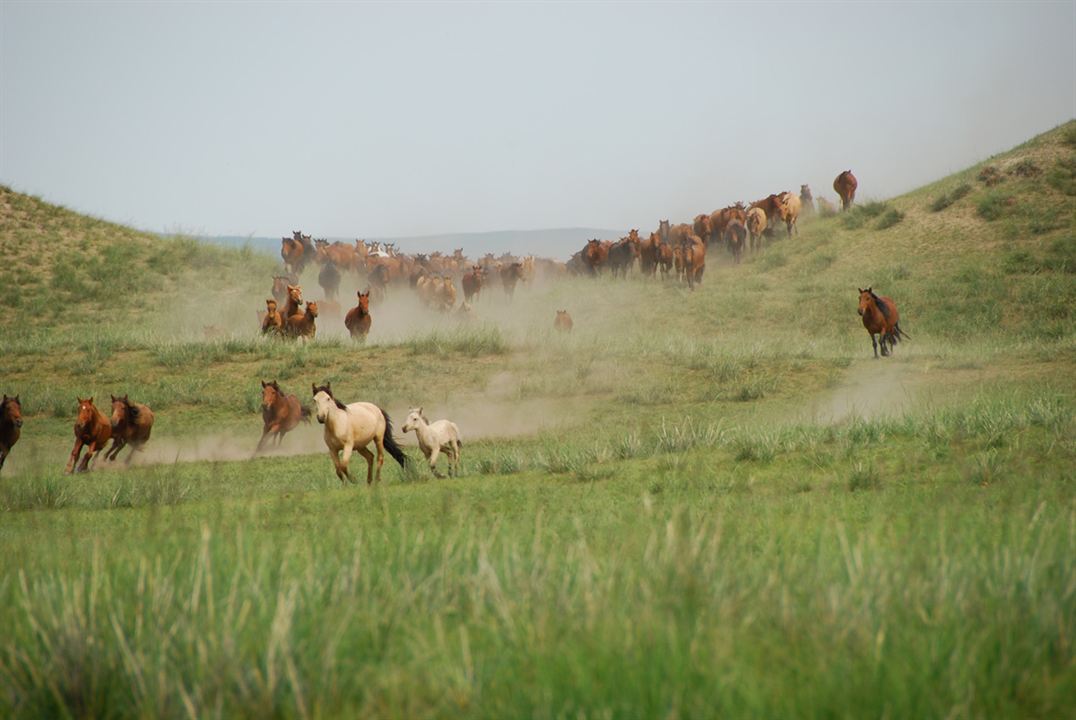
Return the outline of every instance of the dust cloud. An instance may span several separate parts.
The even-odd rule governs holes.
[[[903,414],[911,408],[916,400],[921,379],[919,372],[912,366],[889,359],[881,360],[866,360],[855,363],[846,374],[839,386],[813,403],[808,413],[814,421],[824,423],[836,423],[855,418],[866,420],[884,416],[895,416]]]

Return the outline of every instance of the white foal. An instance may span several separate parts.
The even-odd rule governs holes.
[[[402,428],[403,432],[415,431],[421,449],[429,462],[430,468],[435,476],[442,477],[436,470],[436,464],[442,451],[449,459],[449,473],[459,475],[460,451],[462,444],[461,434],[455,423],[445,419],[429,423],[423,413],[423,409],[419,407],[410,410],[406,421]]]

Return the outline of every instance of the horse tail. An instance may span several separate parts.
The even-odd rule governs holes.
[[[899,325],[899,321],[894,327],[895,332],[898,337],[909,340],[911,339],[909,335],[907,335]]]
[[[379,407],[379,409],[385,421],[385,430],[383,442],[384,447],[393,458],[399,463],[401,467],[405,467],[408,459],[394,438],[392,432],[392,423],[388,413]]]
[[[300,418],[303,422],[310,423],[311,411],[308,407],[304,405],[300,405]]]

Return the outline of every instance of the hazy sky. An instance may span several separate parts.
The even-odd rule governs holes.
[[[861,4],[712,3],[662,4],[25,3],[0,0],[0,182],[85,212],[149,229],[278,236],[300,227],[317,235],[353,237],[572,226],[655,227],[659,218],[689,220],[695,213],[810,183],[817,193],[833,197],[832,178],[852,167],[865,197],[888,197],[969,165],[1076,116],[1076,2]]]

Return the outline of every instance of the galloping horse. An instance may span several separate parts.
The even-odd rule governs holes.
[[[291,331],[290,322],[291,317],[295,315],[301,315],[300,308],[303,304],[302,297],[302,290],[301,286],[288,284],[286,287],[287,298],[284,311],[281,313],[283,321],[283,328],[286,334],[290,334]]]
[[[283,331],[283,318],[281,314],[277,309],[277,300],[270,298],[266,300],[266,312],[263,318],[261,328],[262,334],[267,334],[280,335]]]
[[[484,273],[483,268],[478,265],[472,265],[471,270],[464,274],[461,281],[465,302],[471,302],[472,298],[479,296],[481,292]]]
[[[111,437],[111,422],[93,403],[93,397],[86,399],[78,398],[79,409],[76,422],[74,426],[75,442],[69,461],[65,469],[65,473],[71,473],[75,468],[84,444],[87,451],[78,467],[79,472],[88,471],[90,463],[94,456],[107,444]]]
[[[365,292],[357,291],[358,305],[350,310],[349,310],[345,317],[344,322],[345,326],[348,330],[353,340],[365,341],[370,329],[372,323],[372,319],[369,310],[369,304],[370,290]]]
[[[119,453],[127,444],[131,445],[132,450],[124,464],[130,463],[135,451],[142,451],[149,439],[154,421],[154,415],[149,407],[143,404],[130,402],[126,394],[122,397],[111,396],[112,404],[111,430],[112,434],[112,445],[105,454],[105,460],[114,461]]]
[[[368,464],[367,485],[373,484],[374,455],[367,447],[372,440],[376,444],[377,466],[376,480],[380,482],[385,449],[404,468],[407,459],[393,437],[391,421],[386,412],[373,403],[357,402],[345,405],[333,396],[329,382],[322,386],[312,385],[313,395],[317,410],[317,421],[325,425],[324,438],[338,478],[343,482],[347,480],[355,482],[347,467],[353,450],[365,458]]]
[[[19,395],[10,397],[4,393],[3,399],[0,403],[0,471],[14,444],[18,441],[23,423]]]
[[[911,339],[899,326],[899,313],[893,300],[888,297],[878,297],[869,286],[867,289],[859,289],[860,294],[858,311],[864,325],[871,337],[875,359],[879,356],[878,347],[881,343],[881,356],[890,356],[893,347],[902,337]]]
[[[285,394],[280,388],[276,380],[267,383],[262,380],[263,396],[262,404],[263,426],[263,434],[259,441],[255,452],[260,452],[269,436],[275,434],[278,447],[284,435],[296,427],[301,420],[309,423],[309,410],[302,406],[296,395],[292,394]]]
[[[689,289],[693,290],[695,285],[701,283],[705,268],[706,246],[704,241],[693,233],[689,233],[682,241],[681,250],[683,255],[684,273]]]

